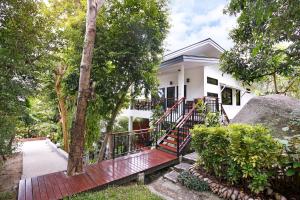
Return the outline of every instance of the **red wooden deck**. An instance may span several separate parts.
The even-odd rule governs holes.
[[[146,174],[150,173],[168,166],[172,165],[177,162],[177,156],[155,149],[151,150],[147,150],[140,153],[130,155],[117,158],[113,160],[107,160],[96,164],[90,165],[85,168],[85,173],[71,177],[66,176],[64,172],[58,172],[41,176],[35,177],[20,181],[19,185],[18,200],[44,200],[61,199],[68,196],[93,189],[99,189],[108,185],[123,183],[137,178],[137,174],[144,172]]]

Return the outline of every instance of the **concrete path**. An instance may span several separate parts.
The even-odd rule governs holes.
[[[23,152],[23,168],[22,179],[27,178],[38,176],[59,171],[61,171],[66,170],[67,166],[67,160],[61,155],[57,152],[57,150],[48,144],[46,140],[40,140],[36,141],[31,141],[25,142],[23,143],[21,148]]]

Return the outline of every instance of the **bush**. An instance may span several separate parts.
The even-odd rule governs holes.
[[[193,175],[187,171],[184,171],[180,173],[178,177],[178,181],[183,185],[190,189],[201,192],[205,191],[209,191],[210,189],[207,183],[198,179],[198,178]]]
[[[210,112],[208,113],[207,114],[205,118],[205,125],[208,127],[214,127],[222,125],[220,123],[220,114],[218,112],[214,113]]]
[[[275,173],[275,168],[280,165],[282,157],[282,145],[270,136],[268,128],[258,125],[254,126],[241,124],[232,124],[226,127],[215,127],[195,126],[192,132],[192,144],[194,148],[200,156],[200,162],[207,171],[220,179],[225,180],[233,184],[241,184],[245,185],[253,192],[258,193],[264,190],[267,185],[271,176]]]

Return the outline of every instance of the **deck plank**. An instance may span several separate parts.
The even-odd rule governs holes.
[[[31,178],[32,185],[33,197],[34,200],[42,200],[41,197],[41,196],[38,183],[37,177],[32,177],[34,178]]]
[[[44,176],[40,176],[38,177],[37,178],[37,179],[39,187],[41,198],[41,199],[45,200],[43,199],[50,199],[50,197],[48,197],[48,196],[45,183],[43,177]]]
[[[18,193],[18,200],[25,200],[26,198],[26,181],[24,180],[20,180],[19,184]]]
[[[32,179],[25,180],[21,180],[19,184],[19,191],[18,200],[39,200],[60,199],[82,192],[112,184],[121,183],[117,181],[127,181],[126,178],[130,177],[128,180],[135,178],[138,173],[145,172],[152,172],[163,167],[169,166],[177,160],[177,156],[156,149],[152,150],[147,149],[145,151],[134,154],[128,155],[111,160],[106,160],[99,163],[93,164],[85,167],[85,173],[70,177],[69,177],[63,172],[59,172],[37,177],[33,177]]]
[[[51,174],[44,176],[45,181],[50,183],[52,187],[54,195],[56,199],[60,199],[63,198],[63,194],[62,196],[58,183],[55,180],[55,175]]]
[[[27,178],[26,181],[26,200],[32,200],[33,199],[32,186],[31,178]]]

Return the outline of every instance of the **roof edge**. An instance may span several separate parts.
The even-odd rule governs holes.
[[[220,52],[224,52],[225,50],[225,49],[212,39],[210,38],[206,38],[208,39],[205,39],[196,43],[192,44],[177,50],[170,53],[164,55],[164,57],[168,57],[181,51],[185,51],[183,50],[190,48],[194,46],[196,47],[202,44],[202,43],[209,42],[213,43],[217,48]]]

